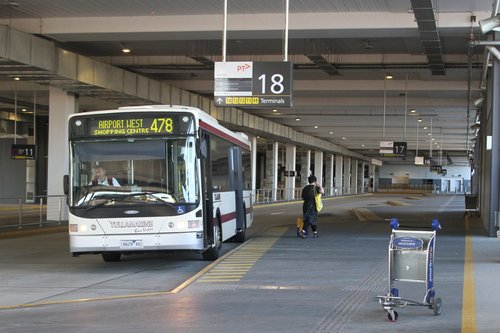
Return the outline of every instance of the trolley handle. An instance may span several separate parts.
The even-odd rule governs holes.
[[[400,225],[397,219],[395,218],[391,218],[390,221],[390,225],[393,230],[398,229],[402,229],[409,230],[413,229],[426,230],[432,230],[436,231],[441,229],[441,226],[437,218],[433,219],[430,227],[428,226],[416,226],[404,225]]]

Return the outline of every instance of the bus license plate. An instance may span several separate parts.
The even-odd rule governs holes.
[[[143,248],[143,244],[142,240],[122,240],[121,243],[121,249],[138,249]]]

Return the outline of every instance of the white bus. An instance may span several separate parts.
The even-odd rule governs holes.
[[[153,105],[149,106],[125,107],[115,110],[97,111],[74,114],[69,117],[69,174],[64,177],[65,192],[68,196],[70,252],[75,256],[88,253],[101,254],[105,262],[119,261],[122,255],[147,251],[184,250],[195,250],[201,252],[205,260],[217,260],[223,241],[244,242],[246,230],[253,223],[253,212],[251,192],[251,162],[250,145],[246,135],[233,132],[223,127],[212,117],[199,109],[190,107]]]

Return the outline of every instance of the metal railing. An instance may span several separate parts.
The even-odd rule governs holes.
[[[255,192],[255,204],[262,204],[275,202],[294,201],[298,200],[302,200],[301,196],[302,188],[276,188],[274,189],[257,189]],[[323,197],[333,197],[337,196],[359,194],[372,192],[371,188],[361,186],[356,189],[351,187],[325,187]]]
[[[61,225],[65,219],[67,209],[66,204],[66,196],[62,195],[52,195],[50,196],[36,196],[28,198],[24,197],[0,197],[0,228],[16,228],[21,229],[27,227],[32,227],[36,226],[41,227],[48,225]]]

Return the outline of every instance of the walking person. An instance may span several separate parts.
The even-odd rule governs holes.
[[[303,207],[303,220],[304,224],[303,229],[299,234],[301,238],[305,238],[305,235],[308,231],[310,225],[313,232],[313,237],[316,238],[318,237],[317,226],[317,222],[318,212],[316,208],[316,203],[315,196],[320,193],[323,194],[323,190],[321,186],[315,182],[318,180],[315,176],[311,175],[308,178],[308,185],[305,186],[302,191]]]

